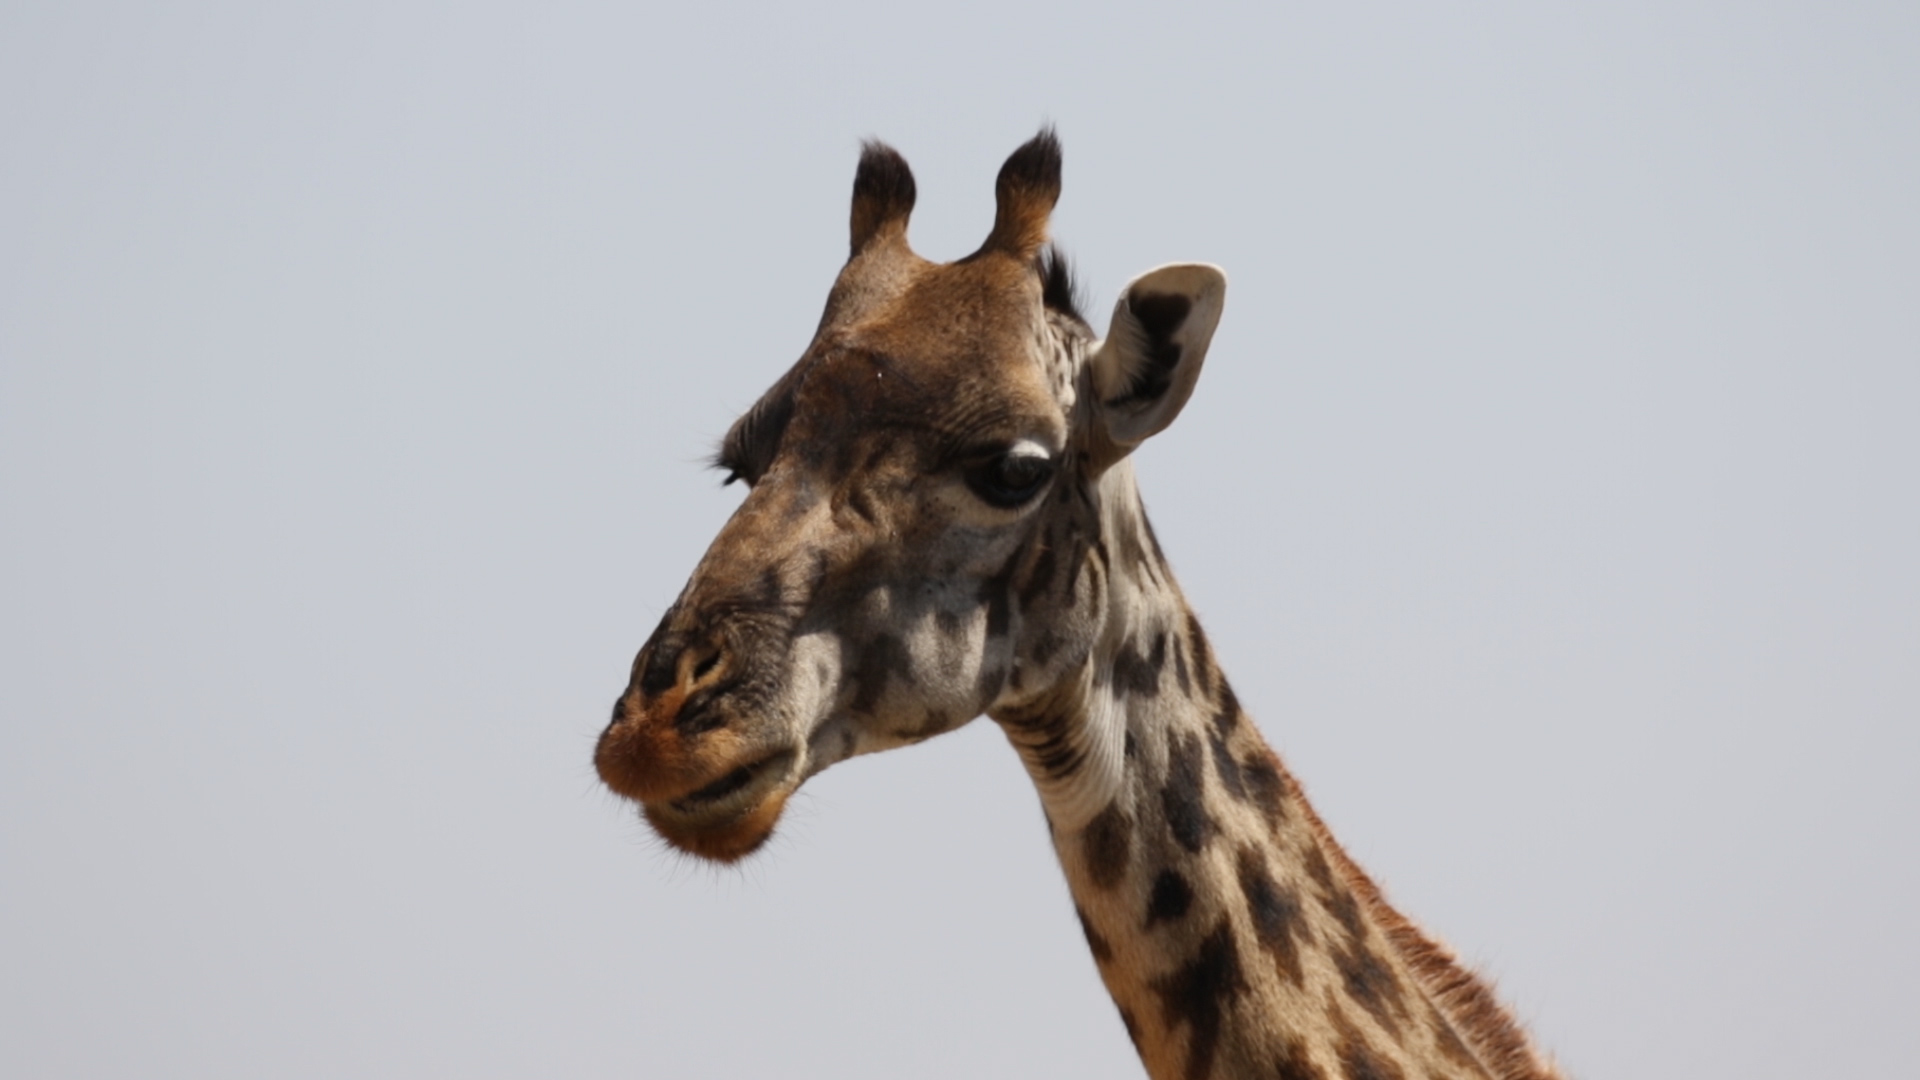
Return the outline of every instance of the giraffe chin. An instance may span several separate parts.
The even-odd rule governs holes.
[[[676,799],[642,802],[644,816],[657,833],[671,845],[690,854],[720,862],[734,862],[756,851],[771,835],[799,778],[795,773],[795,755],[787,751],[734,770],[705,787]]]

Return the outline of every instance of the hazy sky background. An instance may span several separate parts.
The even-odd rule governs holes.
[[[0,1072],[12,1077],[1132,1077],[1141,1073],[1082,943],[1025,774],[993,725],[842,766],[811,782],[770,850],[733,872],[671,856],[592,776],[589,751],[635,652],[740,494],[700,464],[715,437],[804,347],[841,258],[859,138],[889,139],[918,173],[917,249],[954,259],[985,237],[999,162],[1049,119],[1067,147],[1057,228],[1103,314],[1127,277],[1167,260],[1218,262],[1233,282],[1204,380],[1180,421],[1138,458],[1155,525],[1236,686],[1340,836],[1403,908],[1478,963],[1578,1078],[1898,1076],[1920,1055],[1920,5],[1690,4],[948,5],[10,4],[0,11]]]

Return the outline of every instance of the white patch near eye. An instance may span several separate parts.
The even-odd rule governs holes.
[[[1034,440],[1028,439],[1017,440],[1006,450],[1006,456],[1010,458],[1032,458],[1044,461],[1051,460],[1052,452],[1044,445]]]

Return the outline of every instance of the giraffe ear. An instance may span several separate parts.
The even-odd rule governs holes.
[[[1223,307],[1226,284],[1225,274],[1217,267],[1205,264],[1172,264],[1149,271],[1128,283],[1117,303],[1107,337],[1095,345],[1088,360],[1096,401],[1096,412],[1114,461],[1170,424],[1190,397]]]
[[[850,224],[851,256],[856,256],[878,239],[904,245],[907,223],[916,199],[916,184],[906,161],[897,151],[881,142],[870,140],[865,143],[854,181]]]

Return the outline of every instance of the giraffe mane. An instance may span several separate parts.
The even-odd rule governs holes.
[[[1036,265],[1036,271],[1041,279],[1044,305],[1049,309],[1072,318],[1086,326],[1087,320],[1084,314],[1084,293],[1069,256],[1056,244],[1050,244],[1042,250]]]
[[[1520,1024],[1498,1000],[1484,978],[1466,966],[1448,946],[1429,935],[1388,902],[1379,886],[1346,852],[1310,803],[1300,800],[1312,832],[1330,855],[1333,871],[1351,889],[1397,951],[1406,959],[1421,988],[1441,1011],[1473,1055],[1496,1080],[1536,1080],[1560,1075],[1552,1063],[1541,1059]],[[1298,779],[1289,778],[1298,790]]]

